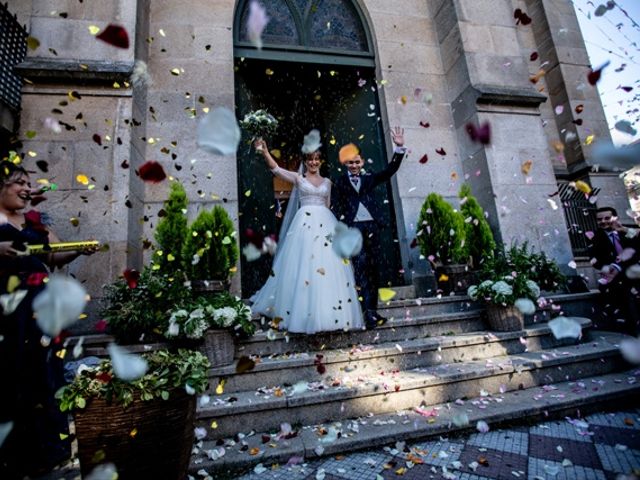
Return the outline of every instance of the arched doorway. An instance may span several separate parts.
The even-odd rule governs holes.
[[[321,130],[323,157],[327,160],[324,174],[336,178],[342,171],[337,159],[340,146],[352,142],[358,144],[367,163],[365,168],[381,170],[387,162],[385,140],[381,123],[372,39],[361,11],[353,0],[261,0],[270,19],[262,37],[264,45],[262,50],[255,49],[249,41],[246,28],[250,0],[239,0],[234,25],[235,90],[237,116],[241,119],[248,111],[265,108],[280,120],[279,131],[268,140],[270,149],[277,149],[279,165],[294,170],[298,167],[303,136],[313,128]],[[249,229],[267,234],[278,233],[280,212],[285,208],[290,189],[288,185],[275,180],[251,147],[247,134],[243,133],[243,140],[237,155],[238,165],[240,244],[246,245],[245,232]],[[380,285],[395,285],[403,283],[391,187],[380,186],[378,194],[379,202],[387,207],[385,220],[390,226],[381,237],[382,249]],[[249,262],[242,258],[242,296],[250,296],[262,285],[270,272],[272,258],[265,256],[257,261]]]

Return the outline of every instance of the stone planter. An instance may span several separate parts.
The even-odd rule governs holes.
[[[516,306],[506,306],[489,304],[486,309],[486,315],[490,328],[497,331],[518,331],[524,329],[524,315]]]
[[[235,351],[234,337],[227,329],[210,329],[205,332],[204,341],[201,347],[201,351],[208,359],[212,367],[216,367],[225,366],[233,363]]]
[[[74,412],[75,425],[78,444],[78,456],[83,477],[99,464],[110,462],[115,464],[120,480],[148,478],[179,480],[186,478],[194,436],[194,425],[196,405],[196,397],[188,395],[181,389],[170,391],[170,396],[168,400],[157,399],[149,401],[141,401],[138,397],[126,409],[119,405],[113,405],[100,398],[90,399],[84,409],[79,409]]]

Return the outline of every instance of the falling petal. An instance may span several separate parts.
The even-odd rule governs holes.
[[[489,122],[485,122],[483,125],[477,126],[472,123],[468,123],[466,126],[466,130],[471,140],[478,143],[485,145],[489,144],[491,139],[491,130]]]
[[[303,154],[308,154],[312,153],[316,151],[321,147],[320,138],[320,132],[316,129],[312,129],[308,134],[304,136],[303,145],[301,150]]]
[[[427,154],[425,154],[419,159],[419,163],[424,164],[426,164],[428,162],[428,158]]]
[[[109,24],[103,32],[95,37],[111,45],[116,47],[125,49],[129,48],[129,39],[127,31],[122,27],[117,25]]]
[[[167,177],[162,165],[155,161],[146,161],[138,170],[138,173],[141,179],[146,182],[155,183],[159,183],[163,181]]]
[[[393,290],[388,288],[379,288],[378,291],[380,300],[383,302],[387,302],[394,298],[396,295],[396,291]]]
[[[1,448],[3,444],[13,427],[13,423],[12,421],[4,423],[0,423],[0,446]]]
[[[623,339],[620,343],[620,351],[625,360],[633,364],[640,364],[640,338],[636,338],[632,339]],[[0,443],[1,446],[1,440]]]
[[[548,325],[556,339],[569,338],[577,339],[581,337],[581,325],[575,319],[568,317],[560,316],[549,322]]]
[[[6,316],[12,314],[20,304],[25,297],[28,292],[27,290],[15,290],[14,292],[0,295],[0,304],[2,307],[2,314]]]
[[[140,272],[134,269],[127,269],[123,272],[123,276],[128,285],[129,289],[133,289],[137,288],[138,282],[140,278]]]
[[[252,242],[242,248],[242,252],[248,262],[252,262],[257,260],[261,257],[262,253]]]
[[[225,107],[218,107],[199,121],[197,132],[197,146],[206,152],[218,155],[231,155],[236,153],[241,136],[241,132],[234,114],[230,110]]]
[[[261,37],[264,30],[269,21],[265,8],[261,4],[254,0],[250,4],[249,14],[246,25],[249,38],[251,42],[256,48],[261,49],[262,47],[262,39]]]
[[[446,150],[445,152],[444,148],[440,147],[439,149],[436,149],[436,153],[438,153],[440,155],[445,156],[446,154]]]
[[[351,258],[359,254],[362,248],[363,242],[363,238],[359,229],[355,228],[351,228],[339,221],[336,225],[332,241],[332,247],[335,253],[342,258]]]
[[[359,154],[359,150],[357,146],[352,143],[349,143],[341,148],[339,151],[339,160],[341,164],[345,164],[347,161],[352,159]]]
[[[469,420],[468,415],[464,412],[460,412],[462,413],[456,413],[452,418],[452,423],[458,427],[461,427],[469,425]]]
[[[44,333],[52,338],[58,336],[63,329],[76,322],[81,314],[86,304],[86,292],[82,285],[75,279],[61,275],[52,275],[49,279],[44,290],[37,295],[33,301],[33,308],[38,326]]]
[[[614,128],[619,131],[623,133],[625,133],[629,135],[634,136],[637,134],[637,131],[628,120],[619,120],[619,121],[615,123]]]
[[[518,298],[514,303],[515,307],[519,310],[526,315],[531,315],[535,313],[536,307],[533,301],[527,298]]]
[[[594,70],[590,70],[590,71],[587,76],[587,77],[589,84],[594,85],[600,80],[602,73],[603,69],[608,66],[610,62],[606,61],[599,69]]]
[[[85,478],[85,480],[113,480],[118,478],[117,468],[114,464],[110,463],[100,465],[96,466]]]
[[[490,429],[488,425],[485,421],[480,420],[479,422],[478,420],[476,427],[477,431],[481,433],[485,433],[489,432]]]
[[[115,376],[124,381],[129,382],[139,379],[147,372],[148,366],[147,361],[141,357],[130,353],[121,347],[113,343],[106,347],[111,358],[113,369]]]

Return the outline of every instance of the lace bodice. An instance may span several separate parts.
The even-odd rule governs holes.
[[[279,168],[271,170],[277,176],[297,185],[299,194],[300,206],[328,206],[331,192],[331,183],[329,179],[325,178],[321,184],[316,187],[302,175]]]

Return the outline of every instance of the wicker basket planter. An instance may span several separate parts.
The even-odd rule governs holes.
[[[204,341],[201,347],[201,351],[208,359],[212,367],[216,367],[225,366],[233,363],[235,350],[234,336],[228,330],[224,329],[210,329],[205,332]]]
[[[172,390],[168,400],[135,401],[125,409],[120,405],[112,405],[102,399],[96,398],[90,400],[84,409],[74,411],[75,426],[78,443],[78,455],[83,477],[89,473],[96,465],[108,462],[115,463],[120,480],[150,478],[182,480],[186,478],[194,436],[194,425],[196,405],[196,397],[188,395],[181,390]]]
[[[486,309],[486,315],[490,328],[497,331],[516,331],[524,329],[524,315],[516,306],[506,306],[489,304]]]

